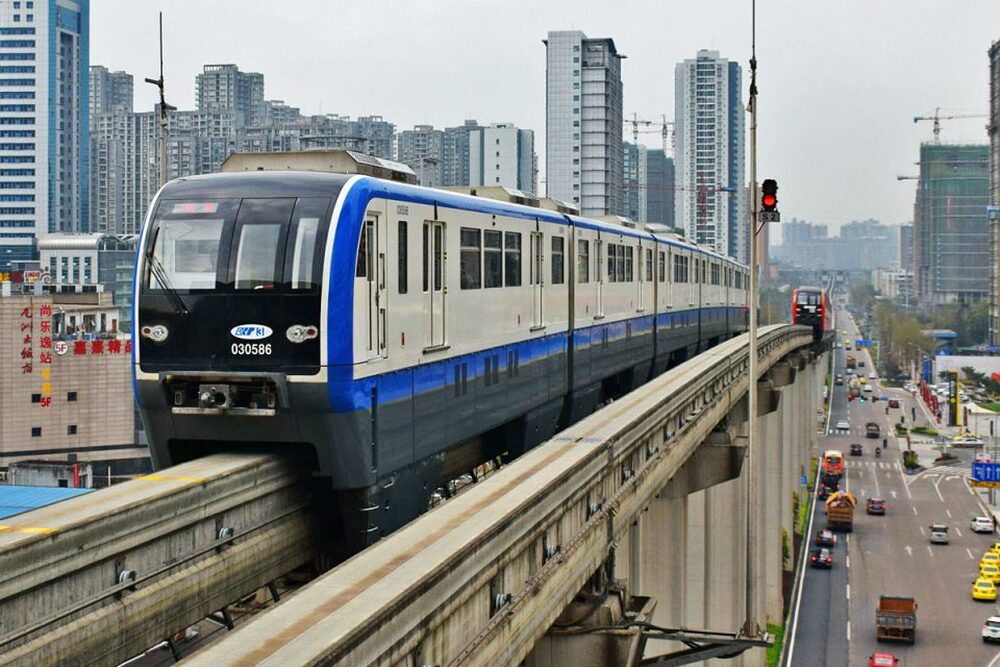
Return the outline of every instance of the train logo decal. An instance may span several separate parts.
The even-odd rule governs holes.
[[[271,328],[265,325],[257,324],[242,324],[236,326],[231,329],[232,336],[244,340],[262,340],[271,336],[273,332]]]

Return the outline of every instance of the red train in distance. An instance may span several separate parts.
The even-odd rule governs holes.
[[[811,327],[813,330],[814,340],[821,340],[827,332],[833,332],[834,328],[832,303],[829,297],[827,290],[816,287],[803,286],[794,290],[792,294],[792,323]]]

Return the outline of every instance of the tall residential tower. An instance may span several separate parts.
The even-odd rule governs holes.
[[[0,111],[3,122],[0,128],[0,271],[37,258],[36,239],[51,232],[79,232],[88,230],[89,188],[89,0],[14,0],[0,4]]]
[[[695,58],[677,64],[675,71],[675,120],[676,124],[675,177],[675,224],[683,229],[688,238],[745,263],[749,261],[749,226],[742,194],[745,180],[745,122],[741,91],[741,70],[739,64],[720,57],[717,51],[700,50]]]
[[[621,61],[625,56],[619,54],[611,38],[590,39],[581,31],[551,31],[545,41],[547,51],[546,72],[546,195],[576,205],[584,215],[620,215],[624,213],[622,120],[623,108]]]

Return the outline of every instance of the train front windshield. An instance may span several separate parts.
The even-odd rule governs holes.
[[[143,370],[278,370],[301,373],[318,372],[321,265],[331,199],[318,197],[296,198],[227,199],[208,201],[162,200],[146,234],[137,323],[141,348],[140,362]],[[297,326],[310,333],[302,340],[294,340],[288,329]],[[156,325],[163,327],[153,335]]]

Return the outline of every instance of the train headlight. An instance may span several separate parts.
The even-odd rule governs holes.
[[[294,325],[287,329],[286,334],[287,339],[294,343],[301,343],[317,337],[318,333],[318,328],[314,326]]]
[[[167,328],[162,325],[155,325],[153,326],[143,326],[140,331],[141,335],[154,341],[155,342],[161,342],[167,339],[169,333]]]

